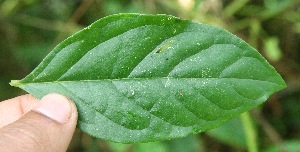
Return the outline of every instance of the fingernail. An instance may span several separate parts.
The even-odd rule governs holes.
[[[67,122],[70,119],[71,115],[71,108],[70,101],[65,96],[58,94],[49,94],[45,96],[39,101],[38,101],[36,105],[32,110],[37,112],[59,123],[63,124]]]

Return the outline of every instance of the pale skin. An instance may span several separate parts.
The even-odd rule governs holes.
[[[36,99],[31,95],[27,94],[0,102],[0,151],[4,151],[8,152],[12,151],[33,152],[61,152],[66,151],[74,133],[76,127],[78,115],[77,114],[77,110],[75,104],[67,98],[58,94],[51,94],[47,95],[40,100]]]

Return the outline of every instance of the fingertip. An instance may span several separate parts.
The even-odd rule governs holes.
[[[74,133],[76,127],[78,115],[76,105],[71,100],[64,96],[59,94],[48,94],[35,104],[33,108],[16,121],[7,125],[0,129],[0,151],[62,151],[66,151]]]
[[[54,93],[52,93],[43,97],[36,105],[32,110],[41,114],[61,124],[68,122],[72,115],[72,110],[71,101],[66,97],[62,95]]]

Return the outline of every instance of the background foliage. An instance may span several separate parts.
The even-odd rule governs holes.
[[[237,35],[257,49],[276,69],[283,77],[288,85],[286,89],[274,95],[260,107],[251,111],[249,115],[243,115],[214,130],[180,139],[162,142],[135,144],[120,144],[107,142],[93,138],[77,130],[68,151],[133,151],[137,152],[142,151],[191,151],[247,151],[247,141],[256,144],[259,150],[268,152],[279,151],[300,151],[300,59],[300,1],[296,0],[181,0],[65,0],[49,0],[45,1],[39,0],[0,0],[0,100],[8,99],[25,93],[20,89],[9,86],[10,79],[21,79],[34,69],[41,60],[61,41],[80,29],[107,15],[118,13],[138,13],[169,14],[199,22],[220,26]],[[252,139],[247,134],[247,124],[253,125]]]

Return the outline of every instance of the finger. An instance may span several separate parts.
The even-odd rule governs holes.
[[[32,108],[36,103],[38,101],[36,98],[29,94],[25,94],[27,95],[24,95],[0,102],[0,128],[17,120],[27,112],[32,109]]]
[[[77,120],[77,112],[75,104],[62,95],[56,94],[49,94],[42,98],[33,109],[27,113],[17,121],[4,127],[0,131],[0,151],[26,151],[24,152],[47,151],[52,152],[66,151],[73,135],[76,126]]]

